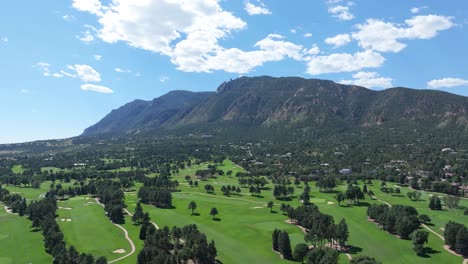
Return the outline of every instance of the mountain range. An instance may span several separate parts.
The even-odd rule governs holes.
[[[461,96],[434,90],[421,90],[398,87],[377,91],[358,86],[338,84],[332,81],[294,77],[284,77],[278,78],[262,76],[260,77],[242,77],[222,83],[215,92],[172,91],[151,101],[136,100],[114,110],[97,123],[85,130],[82,136],[113,134],[122,135],[157,132],[166,133],[183,129],[193,129],[229,127],[299,129],[341,131],[357,128],[370,127],[387,127],[404,126],[408,128],[448,128],[468,130],[468,97]]]

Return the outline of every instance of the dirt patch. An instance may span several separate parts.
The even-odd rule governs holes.
[[[296,221],[292,221],[289,219],[284,221],[286,222],[286,223],[294,225],[298,227],[303,233],[307,234],[307,229],[305,227],[298,225]]]
[[[451,248],[447,245],[444,245],[443,248],[450,253],[459,257],[463,257],[463,256],[450,249]]]
[[[10,207],[4,206],[5,211],[10,214],[15,214],[11,211],[13,210],[9,208]]]
[[[126,250],[124,249],[116,249],[118,250],[114,250],[113,253],[120,254],[126,253]]]

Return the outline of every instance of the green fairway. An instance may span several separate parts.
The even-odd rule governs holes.
[[[20,194],[28,200],[36,200],[40,198],[40,195],[47,193],[50,189],[51,181],[43,181],[40,186],[39,189],[36,189],[28,187],[25,187],[6,185],[2,187],[6,189],[13,193],[18,193]],[[73,179],[71,182],[67,183],[61,183],[57,180],[55,184],[61,184],[63,188],[67,188],[74,185],[75,181]]]
[[[151,206],[144,206],[145,210],[149,211],[152,218],[158,225],[179,226],[195,223],[210,239],[214,239],[218,248],[219,258],[224,263],[285,263],[271,249],[271,234],[274,228],[286,230],[290,233],[293,248],[297,243],[303,242],[303,235],[298,228],[283,222],[288,218],[280,213],[272,214],[264,207],[268,201],[274,201],[275,205],[274,210],[279,211],[279,205],[284,202],[273,199],[271,190],[261,192],[262,198],[252,196],[248,193],[248,189],[243,188],[241,196],[233,195],[226,197],[219,191],[222,185],[238,185],[236,176],[222,176],[199,182],[200,187],[191,187],[186,183],[185,175],[191,175],[193,180],[196,170],[207,168],[208,164],[204,163],[182,170],[173,177],[179,181],[181,191],[173,194],[175,209],[158,209]],[[367,220],[367,206],[337,206],[333,193],[320,193],[312,182],[312,196],[311,201],[317,205],[323,213],[332,215],[337,223],[343,218],[347,221],[350,232],[349,245],[351,245],[351,255],[356,256],[363,254],[373,256],[385,263],[462,263],[462,258],[452,255],[443,249],[443,240],[430,233],[428,246],[434,252],[425,258],[418,257],[412,249],[413,245],[410,240],[402,240],[382,230],[375,224]],[[191,216],[187,206],[192,199],[197,203],[199,216]],[[227,170],[242,171],[238,166],[229,161],[225,161],[219,169]],[[414,204],[405,196],[403,197],[394,197],[389,202],[393,204]],[[442,222],[451,217],[449,211],[431,212],[438,215],[441,220],[437,220],[432,216],[433,220]],[[220,221],[212,221],[208,211],[215,206],[219,212]],[[215,195],[206,194],[203,188],[205,184],[213,184],[216,190]],[[127,203],[132,211],[136,200],[136,196],[127,194]],[[294,206],[301,205],[296,197],[288,203]],[[347,257],[343,253],[340,257],[340,263],[348,263]],[[295,195],[300,196],[303,188],[295,188]],[[364,202],[371,203],[381,203],[367,197]],[[336,189],[345,190],[347,186],[343,184]],[[369,186],[378,195],[382,194],[376,191],[377,187]],[[421,208],[417,208],[420,213],[427,213]],[[273,187],[270,183],[267,187]]]
[[[59,207],[57,220],[64,235],[68,245],[74,245],[78,251],[92,254],[96,257],[101,256],[105,256],[110,261],[116,259],[129,253],[131,249],[129,242],[125,239],[123,231],[117,227],[113,225],[105,215],[104,210],[94,199],[85,196],[76,197],[66,201],[58,202]],[[114,253],[112,252],[119,249],[124,249],[126,253]]]
[[[44,263],[52,263],[52,257],[45,252],[43,238],[41,232],[31,232],[30,230],[31,222],[24,217],[20,217],[16,215],[9,214],[5,212],[3,204],[0,204],[0,263],[3,264],[30,263],[35,263],[39,264]]]

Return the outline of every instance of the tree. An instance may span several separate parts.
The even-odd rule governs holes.
[[[335,235],[341,248],[345,246],[348,239],[349,235],[348,227],[346,222],[345,219],[342,219],[336,228],[336,232]]]
[[[411,234],[411,237],[413,245],[414,245],[413,250],[420,256],[425,254],[424,248],[424,244],[428,242],[428,237],[429,233],[423,230],[417,230]]]
[[[455,248],[456,252],[464,256],[468,256],[468,230],[465,228],[464,228],[460,230],[457,235],[456,238]]]
[[[442,209],[441,204],[440,198],[434,195],[430,198],[429,203],[429,208],[432,210],[440,210]]]
[[[422,214],[418,216],[419,221],[423,223],[427,223],[431,222],[431,220],[429,216],[425,214]]]
[[[102,256],[97,259],[96,260],[96,264],[106,264],[108,263],[106,258]]]
[[[307,264],[338,264],[339,254],[339,252],[329,248],[317,247],[307,253],[306,260]]]
[[[288,259],[288,260],[292,259],[292,255],[290,242],[289,235],[286,231],[283,231],[279,233],[278,244],[279,251],[282,255],[284,259]]]
[[[191,201],[188,206],[188,209],[191,210],[191,215],[195,214],[194,213],[194,211],[197,207],[197,205],[195,201]]]
[[[367,185],[365,184],[364,183],[363,190],[361,190],[365,193],[369,192],[368,191]]]
[[[293,252],[293,256],[294,260],[299,261],[302,263],[303,263],[306,256],[309,250],[308,246],[304,243],[300,243],[296,245]]]
[[[275,228],[272,234],[272,246],[273,250],[278,251],[279,247],[279,235],[280,231],[279,230]]]
[[[344,201],[346,197],[345,196],[343,192],[340,191],[336,193],[335,198],[337,201],[339,205]]]
[[[272,209],[274,205],[273,201],[269,201],[267,205],[268,208],[270,208],[270,212],[272,212]]]
[[[460,201],[460,197],[451,195],[447,195],[443,197],[444,202],[447,207],[452,209],[453,208],[458,208],[458,205]]]
[[[216,219],[215,218],[218,213],[218,212],[217,208],[213,207],[210,211],[210,215],[212,216],[212,219]]]
[[[148,225],[147,223],[143,223],[141,226],[139,236],[140,240],[145,240],[147,236],[147,229]]]
[[[132,222],[135,224],[141,224],[142,221],[144,216],[144,213],[140,203],[137,203],[137,205],[135,209],[135,211],[132,217]]]

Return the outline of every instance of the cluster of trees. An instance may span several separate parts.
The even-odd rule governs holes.
[[[336,178],[333,176],[329,175],[329,176],[322,177],[317,181],[316,186],[319,188],[320,192],[326,191],[324,192],[326,192],[330,191],[337,186],[336,182]]]
[[[223,194],[228,196],[229,195],[233,192],[236,192],[237,194],[241,193],[241,191],[240,187],[233,186],[229,185],[225,186],[224,185],[221,187],[221,191]]]
[[[171,230],[166,227],[156,230],[146,237],[144,246],[138,255],[137,260],[137,264],[149,264],[156,263],[161,264],[190,263],[188,262],[209,264],[216,263],[217,250],[214,241],[208,242],[205,234],[201,233],[198,229],[196,225],[189,225],[181,228],[177,227],[173,227]]]
[[[10,192],[6,189],[4,189],[0,187],[0,201],[4,203],[5,205],[11,209],[13,213],[17,213],[21,216],[23,216],[27,210],[27,206],[26,199],[21,196],[22,195],[16,194],[10,194]]]
[[[150,187],[143,186],[139,189],[138,193],[138,197],[141,201],[143,203],[147,204],[151,204],[157,207],[164,208],[171,208],[172,206],[172,195],[170,191],[163,189],[157,189]]]
[[[419,227],[420,223],[418,217],[418,212],[414,207],[402,205],[395,205],[391,207],[385,205],[381,205],[373,204],[368,207],[367,211],[367,215],[376,222],[380,224],[385,231],[399,235],[403,239],[408,239],[410,234]]]
[[[283,184],[279,184],[281,185],[275,185],[273,189],[273,196],[277,199],[290,199],[291,197],[294,193],[294,187],[285,185]]]
[[[445,244],[458,253],[464,256],[468,256],[468,230],[466,226],[462,224],[451,221],[449,221],[445,226],[444,236],[445,240]]]
[[[211,193],[211,194],[215,192],[215,190],[214,186],[210,184],[206,184],[204,187],[204,188],[207,193]]]
[[[125,207],[124,201],[125,197],[124,192],[120,188],[120,184],[111,180],[104,180],[96,182],[97,196],[99,197],[99,201],[104,204],[104,208],[110,220],[115,223],[122,224],[125,222],[123,211]]]
[[[365,200],[365,195],[364,193],[359,186],[349,184],[345,193],[344,193],[340,191],[336,193],[335,198],[340,205],[344,200],[348,200],[348,203],[357,203],[361,200]]]
[[[430,198],[429,203],[429,208],[432,210],[442,210],[442,206],[441,201],[439,197],[435,195],[434,195]]]
[[[458,205],[460,201],[460,197],[451,195],[447,195],[443,197],[444,204],[449,208],[453,209],[454,208],[458,208]]]
[[[272,246],[273,250],[279,252],[283,257],[285,259],[291,260],[292,258],[292,253],[289,235],[286,231],[282,231],[277,229],[275,229],[272,234]]]
[[[342,248],[346,246],[346,243],[349,237],[348,227],[345,220],[343,219],[337,224],[335,224],[333,217],[329,215],[321,213],[316,205],[313,204],[305,205],[295,208],[284,206],[280,208],[285,211],[291,219],[296,221],[297,224],[307,229],[307,233],[305,236],[305,240],[315,246],[320,245],[320,246],[324,245],[326,240],[331,245],[338,245]]]

